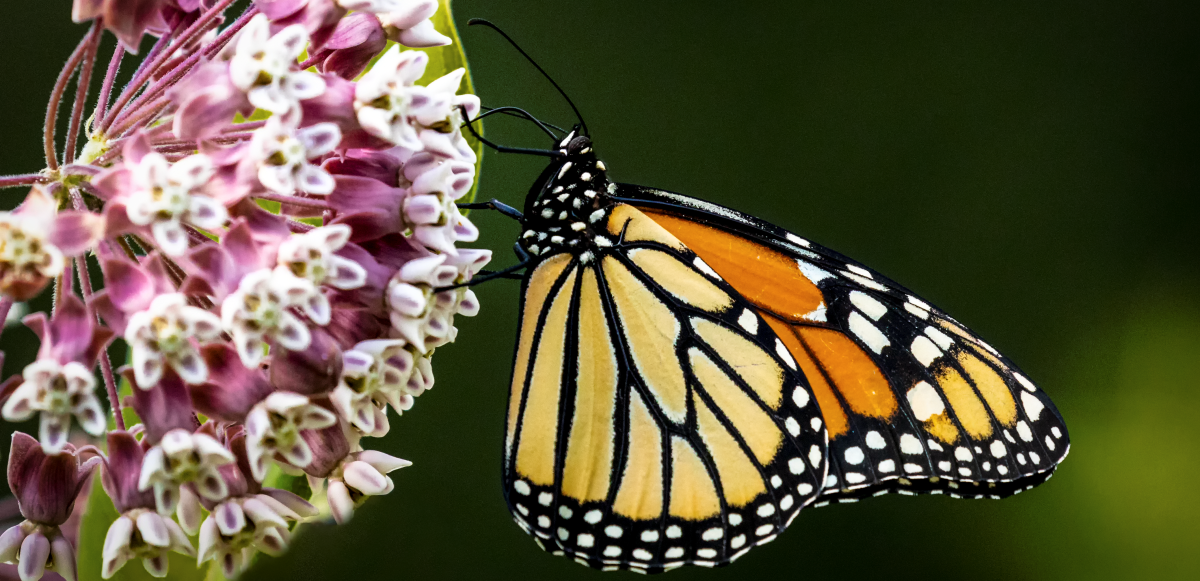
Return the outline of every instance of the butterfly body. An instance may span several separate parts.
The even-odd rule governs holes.
[[[558,144],[558,155],[528,194],[518,246],[529,256],[504,445],[504,490],[515,519],[544,548],[594,567],[659,572],[685,564],[722,565],[775,538],[806,506],[851,501],[889,492],[1001,498],[1046,480],[1069,447],[1064,424],[1050,400],[996,350],[911,292],[857,263],[777,227],[730,209],[670,192],[611,182],[589,139],[573,133]]]

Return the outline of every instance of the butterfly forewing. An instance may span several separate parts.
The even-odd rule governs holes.
[[[956,321],[898,285],[862,265],[779,228],[732,210],[675,194],[631,186],[619,186],[616,196],[639,208],[690,248],[749,302],[791,353],[811,385],[829,435],[830,466],[822,501],[847,501],[887,492],[927,492],[976,497],[1003,497],[1029,488],[1046,480],[1070,448],[1064,422],[1051,401],[1009,361]]]
[[[595,567],[660,571],[684,564],[720,565],[775,537],[819,493],[827,468],[827,437],[818,406],[799,365],[758,310],[677,239],[635,208],[617,204],[596,220],[598,245],[589,250],[545,255],[526,280],[505,447],[505,493],[516,520],[546,548]]]

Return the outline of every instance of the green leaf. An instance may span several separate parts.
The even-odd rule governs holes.
[[[104,541],[110,526],[120,515],[102,487],[100,475],[94,476],[85,511],[82,517],[78,542],[78,559],[77,568],[79,581],[100,581],[103,561],[102,553]],[[198,569],[195,560],[183,555],[171,553],[169,559],[169,578],[173,580],[188,581],[202,581],[207,578],[216,581],[222,579],[219,568],[215,567],[217,577],[207,576],[210,562]],[[116,581],[151,581],[155,579],[145,570],[140,560],[130,560],[111,578]]]
[[[430,59],[425,74],[417,83],[426,84],[459,68],[467,68],[459,93],[464,94],[475,93],[469,67],[461,40],[455,26],[451,9],[451,0],[439,0],[439,9],[431,19],[437,31],[451,38],[453,42],[449,46],[417,49],[427,53]],[[480,172],[483,158],[483,145],[465,130],[464,135],[477,156],[475,184],[463,199],[464,203],[474,200],[478,188]],[[482,136],[483,132],[481,124],[476,124],[475,128]]]

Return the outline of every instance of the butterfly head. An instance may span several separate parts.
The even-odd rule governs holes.
[[[602,222],[613,202],[610,195],[615,186],[608,178],[605,164],[596,157],[589,136],[580,135],[577,128],[558,143],[556,149],[559,154],[544,171],[527,196],[525,207],[524,230],[519,244],[534,257],[565,251],[584,252],[595,244],[596,233],[603,230]]]

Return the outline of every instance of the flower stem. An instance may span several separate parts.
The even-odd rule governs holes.
[[[19,174],[4,176],[0,176],[0,189],[25,186],[47,181],[46,176],[41,173],[30,173],[28,174]]]
[[[109,132],[114,135],[122,135],[137,127],[144,125],[152,120],[170,104],[170,99],[164,96],[155,101],[137,109],[131,110],[128,114],[121,117]]]
[[[98,123],[97,127],[100,132],[104,132],[114,120],[116,114],[122,111],[124,107],[146,81],[148,77],[148,69],[151,62],[166,51],[173,34],[169,32],[161,37],[151,49],[134,73],[133,77],[122,90],[111,108],[109,108],[105,118]]]
[[[76,93],[72,109],[63,155],[63,164],[71,164],[75,159],[76,147],[83,115],[87,100],[92,75],[101,39],[100,28],[95,24],[88,37],[91,41],[88,45],[77,82]]]
[[[113,414],[116,427],[120,430],[125,430],[125,424],[123,414],[123,407],[118,394],[111,361],[106,349],[100,353],[100,363],[111,410]],[[81,287],[85,300],[89,300],[93,293],[85,255],[82,259],[78,269]],[[79,197],[76,203],[77,209],[82,203],[82,198],[74,193],[73,198]]]
[[[173,51],[157,50],[148,55],[134,78],[122,92],[113,108],[100,126],[102,130],[107,131],[117,119],[116,115],[128,104],[138,90],[158,73],[161,66],[170,59]],[[190,26],[177,35],[170,34],[164,35],[160,42],[165,49],[166,43],[172,43],[176,46],[183,46],[208,29],[214,22],[234,0],[221,0],[205,12]],[[159,45],[155,45],[155,49],[159,49]]]
[[[52,91],[48,105],[43,134],[43,143],[48,168],[55,171],[58,167],[58,162],[56,154],[54,141],[59,107],[68,82],[78,67],[92,41],[92,35],[100,31],[101,21],[97,19],[88,35],[84,37],[71,54],[59,75]]]
[[[264,200],[272,201],[302,207],[320,209],[330,209],[329,204],[322,200],[265,193],[254,194],[253,197]]]
[[[116,427],[121,430],[125,430],[125,424],[123,416],[123,407],[117,391],[112,365],[106,349],[100,353],[100,365]],[[93,292],[87,261],[87,255],[83,254],[74,261],[77,267],[81,290],[86,303],[90,302]],[[81,194],[75,189],[71,189],[70,196],[73,205],[76,210],[86,210],[86,205]]]
[[[294,233],[306,233],[316,228],[309,224],[292,220],[287,220],[287,225],[290,231]]]
[[[118,43],[114,51],[102,86],[94,116],[94,122],[102,120],[106,116],[108,103],[115,80],[125,53],[123,45]]]

